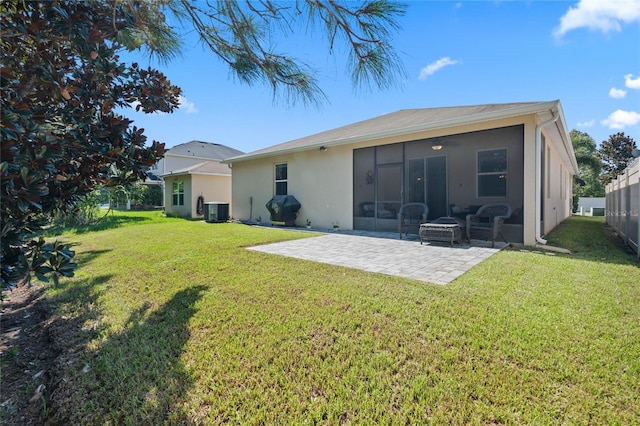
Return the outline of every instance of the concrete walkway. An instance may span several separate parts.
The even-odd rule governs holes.
[[[410,278],[437,284],[448,284],[471,268],[494,254],[507,245],[496,241],[496,248],[490,248],[490,242],[472,240],[472,244],[454,244],[454,248],[442,243],[424,243],[422,246],[417,238],[398,240],[398,233],[386,234],[375,234],[375,237],[356,232],[349,233],[324,233],[317,237],[281,242],[247,248],[256,251],[358,269],[377,273]]]

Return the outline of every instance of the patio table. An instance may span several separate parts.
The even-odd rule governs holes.
[[[420,226],[419,233],[421,244],[425,241],[435,241],[450,242],[452,247],[455,240],[459,245],[462,241],[463,231],[466,224],[461,219],[454,217],[441,217],[431,222],[422,224]]]

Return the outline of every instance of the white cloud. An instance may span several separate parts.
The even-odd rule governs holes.
[[[633,75],[632,74],[628,74],[624,76],[625,80],[625,85],[627,88],[636,89],[640,89],[640,77],[633,79]]]
[[[589,121],[582,122],[578,122],[577,125],[579,127],[593,127],[594,123],[595,125],[595,120],[587,120]]]
[[[585,27],[591,30],[599,30],[605,33],[612,31],[621,31],[621,23],[628,23],[640,21],[640,2],[636,0],[580,0],[576,6],[570,7],[566,14],[561,17],[559,26],[554,31],[554,35],[559,38],[568,32],[572,30]]]
[[[449,57],[444,57],[426,66],[420,71],[419,80],[425,80],[429,76],[433,74],[442,68],[449,65],[455,65],[461,62],[457,60],[453,60]]]
[[[198,113],[199,111],[195,106],[195,104],[187,100],[187,98],[181,95],[179,97],[179,109],[184,111],[185,113],[189,114],[194,113]]]
[[[617,89],[613,87],[612,87],[609,92],[609,95],[611,98],[620,99],[625,97],[627,93],[627,91],[622,89]]]
[[[601,121],[602,124],[609,127],[611,129],[623,129],[627,126],[633,126],[640,123],[640,113],[633,111],[616,110],[607,117],[607,119]]]

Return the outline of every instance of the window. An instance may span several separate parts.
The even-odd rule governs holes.
[[[287,163],[283,164],[275,164],[275,195],[288,195],[288,178]]]
[[[478,197],[507,197],[507,148],[494,150],[480,151],[477,152],[477,189]]]
[[[184,182],[182,181],[175,181],[173,182],[172,191],[172,205],[179,206],[183,206],[184,204]]]

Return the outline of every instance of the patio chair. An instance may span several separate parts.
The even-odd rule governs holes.
[[[409,203],[402,205],[398,214],[399,232],[399,238],[402,239],[402,233],[405,232],[405,236],[408,235],[409,231],[414,230],[418,233],[421,224],[427,222],[428,210],[428,206],[423,203]]]
[[[486,204],[480,207],[476,213],[467,215],[466,220],[466,225],[467,237],[470,243],[473,234],[486,236],[486,240],[491,239],[493,248],[495,245],[495,240],[498,235],[501,236],[504,241],[508,243],[501,231],[504,221],[510,217],[512,212],[510,204],[505,203],[497,203],[493,204]]]

